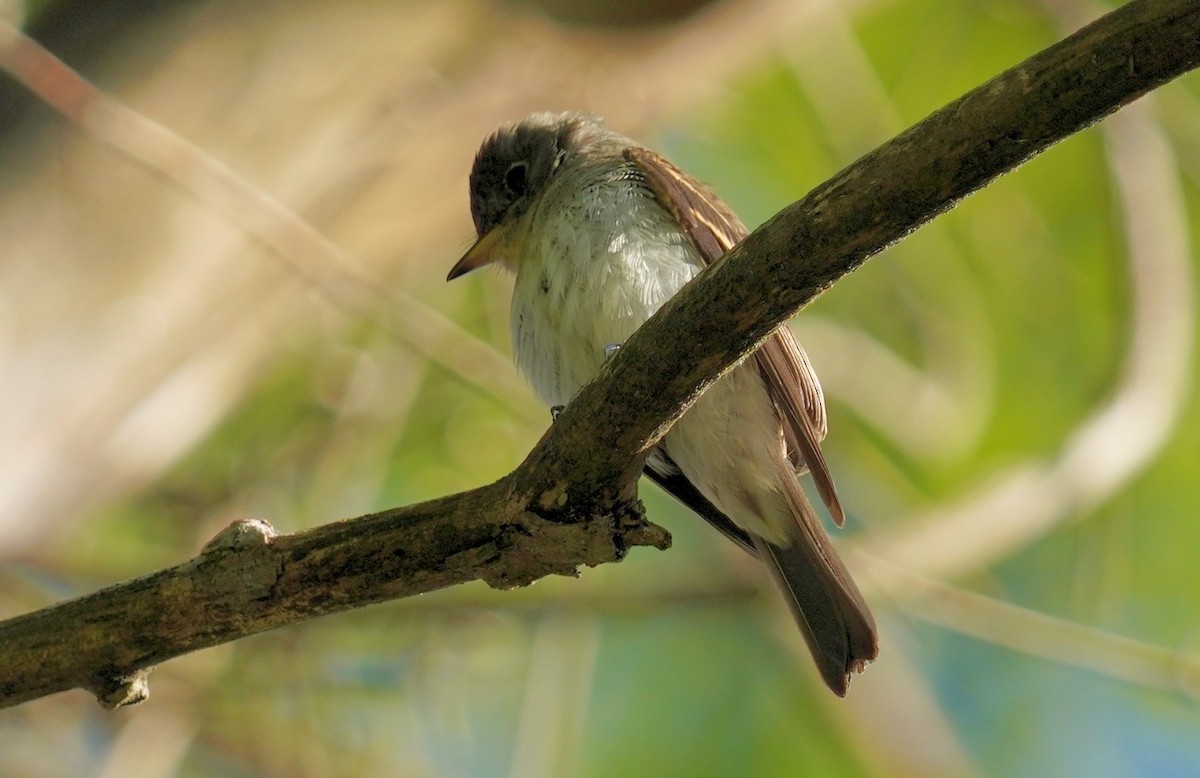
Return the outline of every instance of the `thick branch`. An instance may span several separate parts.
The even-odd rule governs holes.
[[[601,450],[646,454],[705,387],[752,350],[777,327],[841,277],[991,181],[1011,171],[1055,143],[1092,124],[1158,86],[1200,65],[1200,4],[1192,0],[1135,0],[980,86],[863,157],[771,219],[648,320],[560,416],[555,431],[532,452],[525,473],[553,481],[570,472],[573,494],[588,494],[640,468],[640,457],[597,456],[590,446],[565,452],[554,443],[567,428],[588,429]]]
[[[262,522],[236,523],[189,563],[0,624],[0,706],[79,686],[90,688],[110,705],[137,700],[144,694],[144,669],[173,656],[319,615],[477,579],[499,586],[520,585],[551,573],[573,574],[577,565],[616,560],[633,544],[667,545],[666,533],[644,522],[634,496],[643,457],[701,390],[835,280],[993,179],[1148,91],[1200,64],[1200,4],[1187,0],[1141,0],[1129,4],[960,99],[852,165],[771,220],[678,296],[638,332],[561,416],[515,473],[497,484],[432,502],[325,526],[291,536],[274,536]]]
[[[0,707],[76,687],[88,688],[110,707],[142,700],[145,696],[145,677],[138,672],[172,657],[317,616],[481,579],[496,588],[518,587],[550,574],[576,575],[576,567],[620,560],[629,545],[669,546],[669,535],[644,521],[637,504],[613,508],[589,521],[559,522],[525,511],[502,482],[418,505],[326,525],[291,535],[277,535],[265,521],[236,521],[189,562],[87,596],[0,623]]]

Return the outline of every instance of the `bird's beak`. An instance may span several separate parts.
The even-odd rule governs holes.
[[[478,239],[452,268],[447,277],[448,282],[458,277],[491,263],[499,258],[493,255],[493,250],[500,238],[501,231],[498,227],[492,229]]]

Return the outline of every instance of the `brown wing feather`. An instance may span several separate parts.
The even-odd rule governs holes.
[[[784,473],[784,486],[796,523],[795,543],[777,547],[757,537],[749,537],[781,588],[825,682],[836,694],[845,695],[850,676],[878,655],[878,643],[874,619],[852,579],[832,547],[818,519],[790,471],[806,465],[812,474],[820,495],[838,524],[842,523],[842,510],[819,445],[826,432],[825,409],[819,383],[802,349],[786,327],[779,328],[753,356],[778,411],[789,456],[778,463]],[[651,190],[681,225],[708,264],[715,262],[747,234],[744,225],[715,194],[653,152],[634,146],[624,153],[642,172]],[[698,512],[740,544],[746,535],[738,529],[706,499],[700,505],[716,512],[722,522]]]
[[[825,407],[819,382],[806,356],[789,329],[783,325],[753,355],[782,420],[789,458],[797,469],[808,468],[822,500],[839,526],[844,523],[844,513],[819,445],[827,430]],[[651,189],[684,229],[707,264],[715,262],[749,233],[734,212],[707,187],[653,151],[635,146],[625,150],[625,156],[643,172]]]

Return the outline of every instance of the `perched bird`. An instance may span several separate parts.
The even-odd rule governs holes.
[[[470,176],[470,206],[479,239],[449,272],[448,281],[489,263],[498,263],[516,273],[511,309],[511,328],[517,363],[543,401],[552,407],[564,405],[596,374],[614,346],[622,343],[683,285],[746,236],[747,230],[734,213],[708,188],[659,155],[610,130],[591,114],[538,113],[500,128],[481,145]],[[844,517],[819,445],[827,430],[823,393],[810,363],[788,328],[783,326],[749,359],[713,384],[675,424],[648,460],[645,474],[768,566],[789,604],[825,682],[837,695],[845,695],[851,675],[877,656],[877,635],[872,615],[834,548],[797,479],[807,469],[836,524]]]

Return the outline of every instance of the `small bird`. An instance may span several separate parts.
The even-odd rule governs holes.
[[[448,281],[493,262],[516,273],[510,320],[516,362],[542,400],[553,408],[565,405],[599,370],[606,358],[688,281],[749,234],[737,216],[710,189],[657,154],[608,129],[593,114],[536,113],[516,123],[503,125],[481,145],[470,175],[470,205],[478,239],[449,272]],[[839,696],[845,696],[851,676],[877,656],[878,644],[874,619],[797,480],[807,470],[836,524],[842,525],[843,512],[819,444],[827,432],[823,393],[808,359],[788,328],[782,325],[754,355],[713,384],[676,423],[646,462],[645,474],[743,548],[766,563],[785,596],[824,681]]]

